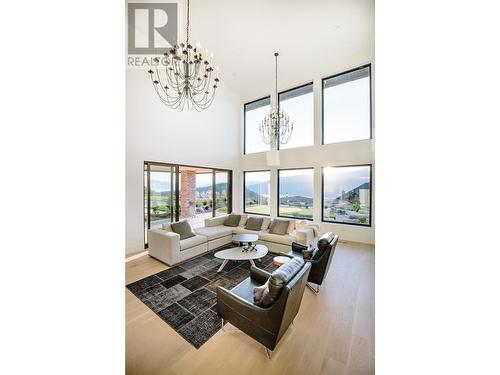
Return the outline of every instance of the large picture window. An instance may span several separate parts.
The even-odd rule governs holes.
[[[290,118],[294,122],[293,134],[289,141],[285,144],[279,146],[280,149],[285,149],[308,146],[312,146],[314,143],[314,109],[313,86],[313,82],[305,85],[279,93],[279,106]]]
[[[371,226],[371,165],[362,165],[358,166],[348,166],[323,168],[322,199],[322,220],[326,222],[331,222],[367,226]]]
[[[323,144],[369,139],[371,138],[371,83],[370,64],[362,67],[324,79],[322,81],[322,95],[323,101],[322,105],[323,115]]]
[[[259,129],[259,125],[270,109],[270,96],[244,105],[244,154],[269,151],[271,147],[263,142],[260,136]]]
[[[269,199],[270,191],[270,171],[254,171],[250,172],[244,172],[244,212],[248,213],[266,215],[270,215],[270,203]]]
[[[278,216],[283,217],[309,219],[313,218],[313,190],[314,168],[300,169],[278,170]]]

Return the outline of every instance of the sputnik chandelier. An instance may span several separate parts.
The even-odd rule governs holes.
[[[213,54],[211,54],[209,59],[207,50],[205,50],[205,55],[202,54],[200,45],[198,42],[194,48],[189,39],[189,0],[187,0],[187,12],[186,41],[175,45],[167,51],[161,61],[165,64],[165,74],[160,75],[158,67],[161,63],[159,58],[152,59],[155,63],[155,71],[149,70],[154,89],[163,103],[174,109],[179,109],[182,111],[186,105],[189,110],[193,108],[198,111],[202,111],[210,106],[214,100],[215,92],[219,84],[218,71],[218,66],[214,74]]]
[[[278,144],[286,144],[290,139],[293,132],[293,122],[291,123],[288,115],[283,110],[279,108],[278,98],[277,77],[277,59],[279,54],[277,52],[274,54],[275,58],[275,98],[274,105],[270,105],[270,110],[261,123],[260,122],[259,129],[260,135],[264,143],[270,145],[272,149],[277,149]]]

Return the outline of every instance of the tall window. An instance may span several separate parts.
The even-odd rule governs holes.
[[[279,103],[280,109],[284,110],[294,124],[294,128],[292,136],[288,143],[279,146],[280,149],[286,149],[306,146],[310,146],[314,144],[314,114],[313,91],[313,82],[299,87],[279,93]]]
[[[367,139],[371,139],[371,85],[370,64],[362,67],[324,79],[322,80],[323,100],[322,108],[323,112],[323,144]]]
[[[245,154],[268,151],[270,150],[270,146],[263,142],[260,136],[259,129],[259,125],[270,109],[270,96],[244,105],[244,137],[245,135],[244,150]]]
[[[270,203],[269,199],[270,189],[270,171],[254,171],[250,172],[244,172],[244,212],[248,213],[266,215],[270,215]]]
[[[323,170],[322,203],[322,221],[367,226],[371,226],[371,165],[361,165],[359,166],[352,166],[325,168]]]
[[[278,195],[279,199],[278,208],[278,216],[294,218],[313,219],[313,188],[314,168],[306,169],[278,170]]]

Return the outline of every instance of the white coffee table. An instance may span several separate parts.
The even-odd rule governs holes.
[[[268,252],[268,248],[264,245],[257,244],[259,245],[255,245],[255,250],[251,251],[246,251],[241,247],[237,247],[223,250],[219,251],[214,254],[215,257],[224,260],[217,272],[221,272],[224,267],[228,262],[230,260],[249,260],[253,267],[255,266],[254,259],[259,259],[265,256]]]
[[[254,250],[255,246],[255,242],[259,239],[258,235],[254,234],[249,234],[243,233],[245,234],[238,234],[233,236],[233,242],[238,242],[240,243],[240,247],[242,247],[246,250]],[[248,245],[244,246],[245,242]]]

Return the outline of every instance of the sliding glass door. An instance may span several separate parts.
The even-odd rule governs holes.
[[[194,228],[202,226],[205,218],[219,216],[231,212],[231,191],[232,171],[200,167],[151,162],[144,162],[144,216],[145,248],[148,242],[147,235],[148,229],[161,227],[161,224],[187,219]]]
[[[164,165],[151,163],[145,163],[144,168],[144,204],[145,220],[144,224],[145,230],[145,243],[147,243],[147,229],[159,227],[164,223],[175,221],[176,215],[176,194],[177,186],[176,181],[177,175],[175,166]]]

